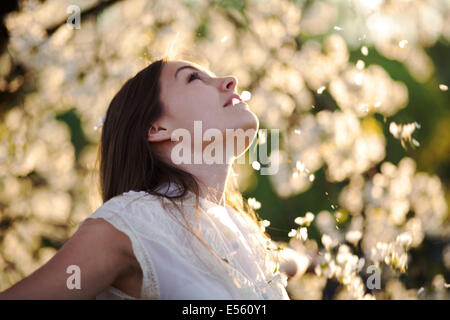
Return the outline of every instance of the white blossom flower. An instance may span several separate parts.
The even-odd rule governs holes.
[[[335,240],[330,237],[329,235],[325,234],[323,234],[321,239],[322,243],[327,250],[329,250],[335,246],[337,244]]]
[[[352,230],[348,232],[347,232],[345,236],[345,239],[349,242],[356,246],[356,245],[362,237],[362,235],[361,231],[357,230]]]
[[[300,228],[300,233],[299,231],[300,236],[303,241],[306,241],[308,237],[308,233],[306,228],[305,227],[301,227],[303,228]]]
[[[249,198],[248,200],[248,204],[253,208],[256,210],[261,208],[261,203],[254,198]]]
[[[307,212],[304,217],[299,217],[295,218],[294,222],[299,225],[301,226],[304,225],[309,226],[314,219],[314,214],[310,212]]]

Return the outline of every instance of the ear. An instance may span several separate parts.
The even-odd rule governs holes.
[[[161,142],[166,140],[170,140],[170,134],[168,130],[162,127],[160,127],[155,124],[151,126],[148,132],[148,141],[151,142]]]

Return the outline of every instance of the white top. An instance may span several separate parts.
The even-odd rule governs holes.
[[[248,216],[242,214],[227,206],[221,206],[200,197],[200,208],[205,208],[205,212],[200,211],[199,216],[202,232],[198,231],[194,214],[195,200],[192,196],[183,201],[182,209],[191,226],[217,253],[222,258],[227,258],[228,263],[214,256],[188,231],[174,219],[184,222],[181,215],[166,198],[149,194],[144,191],[129,191],[110,199],[97,209],[89,218],[103,218],[119,230],[127,234],[131,241],[133,250],[143,272],[141,299],[169,299],[184,300],[261,299],[290,300],[285,289],[287,283],[285,273],[275,272],[277,263],[276,256],[273,251],[267,249],[267,239],[255,231],[257,227]],[[136,299],[111,286],[98,295],[95,299]],[[167,192],[175,192],[171,185]]]

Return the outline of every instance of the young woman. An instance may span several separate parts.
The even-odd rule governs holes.
[[[74,234],[48,263],[1,294],[3,299],[289,299],[286,290],[286,276],[279,271],[279,262],[276,247],[260,226],[257,215],[238,192],[232,166],[233,160],[248,149],[256,135],[259,124],[257,117],[235,92],[237,81],[234,77],[218,77],[194,63],[163,59],[154,62],[126,82],[112,100],[104,121],[99,151],[100,157],[100,181],[103,203],[92,215],[85,219]],[[190,147],[189,160],[205,153],[212,140],[202,138],[207,129],[215,129],[219,154],[224,154],[216,163],[195,160],[180,162],[175,148],[180,142]],[[244,145],[232,147],[232,153],[225,152],[235,139],[225,133],[237,131],[237,140],[242,139],[242,132],[251,133]],[[181,128],[184,134],[181,142],[174,138]]]

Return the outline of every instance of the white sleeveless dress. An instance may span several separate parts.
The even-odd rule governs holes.
[[[206,211],[198,213],[202,229],[201,234],[196,227],[194,216],[195,201],[193,195],[183,202],[182,209],[191,226],[217,253],[223,260],[213,256],[195,237],[175,220],[184,221],[179,213],[167,199],[143,192],[129,191],[108,200],[87,218],[102,218],[124,233],[130,238],[135,256],[141,267],[143,275],[140,299],[211,300],[244,300],[257,299],[290,300],[285,288],[287,286],[286,275],[276,270],[277,263],[276,254],[267,248],[269,239],[262,237],[256,230],[249,217],[240,213],[229,207],[221,206],[200,197],[200,206]],[[114,287],[110,286],[96,296],[96,299],[136,299]],[[173,193],[175,189],[171,185],[166,192]],[[163,208],[163,202],[169,206]]]

